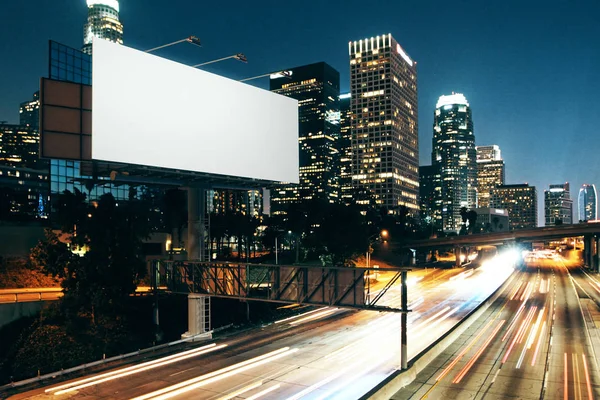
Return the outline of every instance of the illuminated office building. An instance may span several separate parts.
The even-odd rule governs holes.
[[[511,230],[537,228],[537,192],[535,187],[527,184],[514,184],[512,185],[502,185],[492,189],[490,199],[491,208],[503,209],[508,211]]]
[[[28,126],[0,124],[0,220],[29,221],[47,217],[47,210],[49,198],[48,165],[44,160],[40,160],[38,156],[39,148],[39,136],[38,131]]]
[[[597,192],[594,184],[583,184],[579,191],[578,204],[578,209],[579,221],[592,221],[597,220]]]
[[[573,216],[573,202],[570,196],[570,186],[568,182],[564,184],[550,184],[549,189],[544,191],[545,213],[545,226],[550,226],[566,224],[572,224]]]
[[[395,212],[399,206],[407,207],[411,215],[417,215],[419,208],[419,181],[417,78],[417,63],[413,61],[391,35],[390,34],[349,42],[351,86],[352,140],[352,181],[355,188],[368,191],[373,195],[377,206],[386,208],[391,212]]]
[[[473,209],[477,207],[477,169],[475,139],[473,131],[473,122],[470,106],[464,95],[457,93],[441,96],[437,102],[434,114],[432,157],[432,165],[439,169],[441,178],[442,220],[442,230],[459,232],[462,223],[461,208]]]
[[[351,93],[346,93],[339,96],[340,102],[340,139],[339,143],[340,161],[340,182],[339,180],[341,201],[344,205],[353,203],[352,168],[352,134],[351,125],[352,121],[351,104]]]
[[[121,44],[123,44],[123,25],[120,21],[119,16],[119,0],[87,0],[88,12],[88,17],[87,22],[84,26],[84,44],[82,51],[88,54],[92,55],[92,41],[94,37]]]
[[[20,104],[20,125],[24,126],[29,127],[36,131],[39,131],[39,108],[40,104],[39,97],[39,91],[34,93],[32,100],[24,102]]]
[[[218,189],[213,191],[212,195],[213,201],[208,211],[218,214],[237,213],[253,217],[261,217],[262,213],[262,195],[260,191],[256,190],[242,190]]]
[[[290,78],[278,74],[272,75],[270,81],[270,91],[298,100],[299,128],[299,184],[286,184],[271,191],[272,214],[285,213],[285,209],[289,204],[319,199],[332,203],[339,201],[339,155],[340,121],[339,94],[339,72],[324,62],[288,69],[291,74]]]
[[[39,136],[38,131],[30,127],[17,125],[0,124],[0,165],[16,167],[35,168],[41,164],[38,156],[39,150]]]
[[[419,194],[421,218],[422,222],[426,225],[433,225],[434,227],[441,228],[442,218],[442,201],[441,192],[442,188],[440,171],[438,166],[419,166]]]
[[[477,162],[477,197],[478,207],[483,208],[488,208],[490,204],[490,195],[492,189],[505,183],[505,164],[501,156],[501,152],[499,146],[495,145],[489,146],[476,146]]]

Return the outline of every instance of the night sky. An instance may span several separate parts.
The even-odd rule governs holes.
[[[364,1],[347,0],[261,1],[121,0],[121,19],[124,24],[126,45],[143,50],[194,34],[204,43],[201,49],[185,44],[170,48],[156,54],[185,63],[193,64],[242,52],[248,57],[248,65],[230,60],[206,69],[235,79],[239,79],[289,67],[324,61],[340,71],[342,91],[349,90],[348,41],[391,33],[418,64],[420,157],[422,166],[430,163],[433,114],[437,98],[452,91],[464,93],[472,107],[477,145],[499,144],[507,167],[507,183],[530,183],[538,188],[539,225],[543,225],[543,190],[551,183],[570,182],[576,218],[578,188],[583,183],[600,184],[600,132],[598,128],[600,83],[600,23],[600,0],[545,0]],[[52,39],[77,48],[81,47],[86,11],[85,0],[31,0],[27,1],[1,1],[0,8],[3,22],[0,26],[0,120],[18,123],[18,103],[29,99],[38,86],[40,77],[47,75],[47,40]],[[253,83],[266,88],[268,80]]]

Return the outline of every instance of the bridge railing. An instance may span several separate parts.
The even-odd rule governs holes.
[[[379,287],[376,294],[372,294],[372,285],[369,272],[374,272],[375,268],[330,267],[299,265],[285,265],[215,262],[171,261],[155,260],[152,267],[156,274],[156,285],[166,286],[169,291],[176,293],[203,293],[218,297],[258,300],[274,302],[332,306],[383,311],[407,312],[406,308],[394,308],[382,306],[377,304],[389,288],[406,276],[407,268],[385,269],[392,274],[391,279]]]

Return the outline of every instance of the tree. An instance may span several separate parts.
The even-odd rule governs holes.
[[[467,213],[467,218],[469,230],[472,234],[477,232],[477,219],[478,215],[476,211],[470,209]]]
[[[111,194],[103,194],[95,204],[87,203],[85,194],[75,189],[75,194],[67,191],[60,195],[57,204],[57,219],[67,237],[68,245],[60,241],[56,235],[48,232],[45,240],[39,243],[31,254],[32,262],[42,266],[55,276],[63,279],[62,284],[65,304],[76,312],[91,313],[93,322],[98,312],[113,312],[121,306],[126,298],[135,291],[138,282],[146,272],[146,267],[142,253],[142,240],[150,235],[151,229],[149,221],[149,206],[144,201],[133,198],[125,202],[118,203]],[[86,252],[81,256],[76,255],[71,252],[76,247]]]

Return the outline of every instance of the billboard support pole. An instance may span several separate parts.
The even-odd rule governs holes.
[[[207,191],[205,187],[188,187],[188,232],[186,245],[188,254],[188,261],[209,261],[207,255],[208,222],[206,205]],[[191,292],[188,296],[188,331],[182,335],[182,338],[194,337],[198,340],[210,339],[212,336],[210,332],[210,296]],[[197,287],[194,283],[194,291]]]

